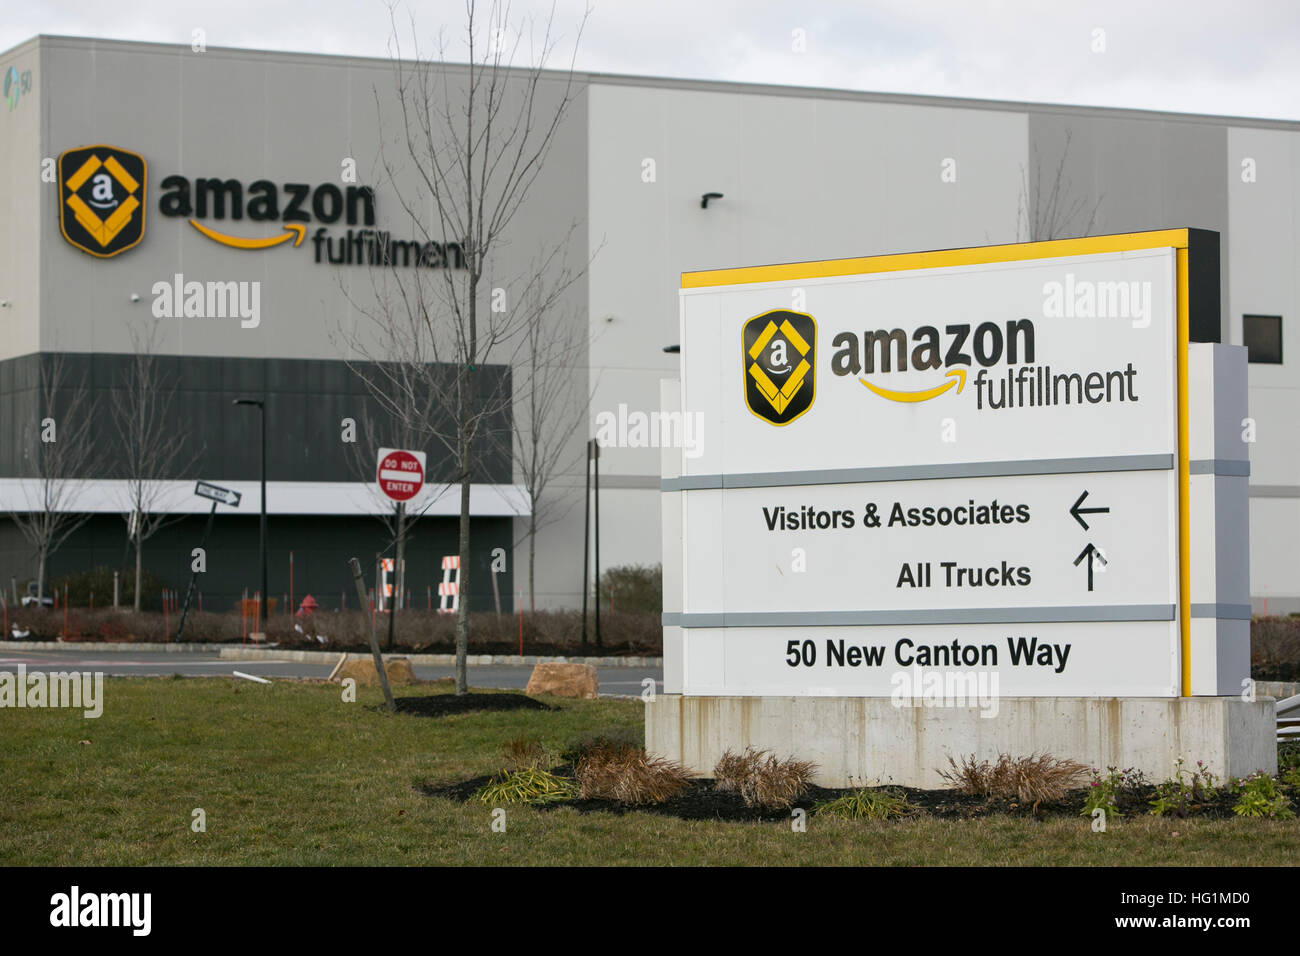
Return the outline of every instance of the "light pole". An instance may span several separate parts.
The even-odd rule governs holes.
[[[259,619],[263,626],[261,630],[265,633],[266,606],[269,599],[268,576],[267,539],[266,451],[265,402],[261,400],[238,398],[231,403],[237,406],[241,405],[256,406],[260,414],[261,446],[260,541],[262,598],[259,607]]]

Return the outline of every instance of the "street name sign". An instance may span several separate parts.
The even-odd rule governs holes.
[[[195,491],[196,495],[218,502],[237,507],[242,497],[239,492],[202,481],[197,481]]]

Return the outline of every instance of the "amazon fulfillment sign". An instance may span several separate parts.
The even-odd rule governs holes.
[[[680,627],[681,694],[709,696],[890,696],[931,676],[994,674],[1000,696],[1171,697],[1185,692],[1189,621],[1184,565],[1188,468],[1186,441],[1187,275],[1184,231],[686,274],[681,294],[682,412],[709,421],[714,438],[664,480],[663,491],[681,494],[681,608],[665,614],[665,626]]]
[[[465,269],[461,244],[398,236],[376,226],[376,193],[371,186],[356,184],[285,182],[262,178],[249,182],[223,175],[189,176],[174,173],[161,178],[156,214],[165,220],[181,220],[210,241],[237,250],[262,251],[308,245],[313,262],[317,264]],[[150,201],[146,158],[128,149],[103,143],[66,150],[58,157],[59,219],[62,236],[70,245],[99,258],[111,258],[142,243]],[[350,173],[345,164],[344,178],[355,180],[355,168]]]

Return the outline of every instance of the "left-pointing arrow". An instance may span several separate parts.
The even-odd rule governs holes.
[[[1075,519],[1085,530],[1089,530],[1090,525],[1080,516],[1084,514],[1105,513],[1109,513],[1110,507],[1081,508],[1080,507],[1090,493],[1085,489],[1071,508],[1069,512]]]

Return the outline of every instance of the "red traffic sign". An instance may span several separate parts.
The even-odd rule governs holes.
[[[391,500],[405,502],[416,496],[423,489],[426,460],[426,456],[424,452],[380,448],[378,458],[377,479],[380,491]]]

